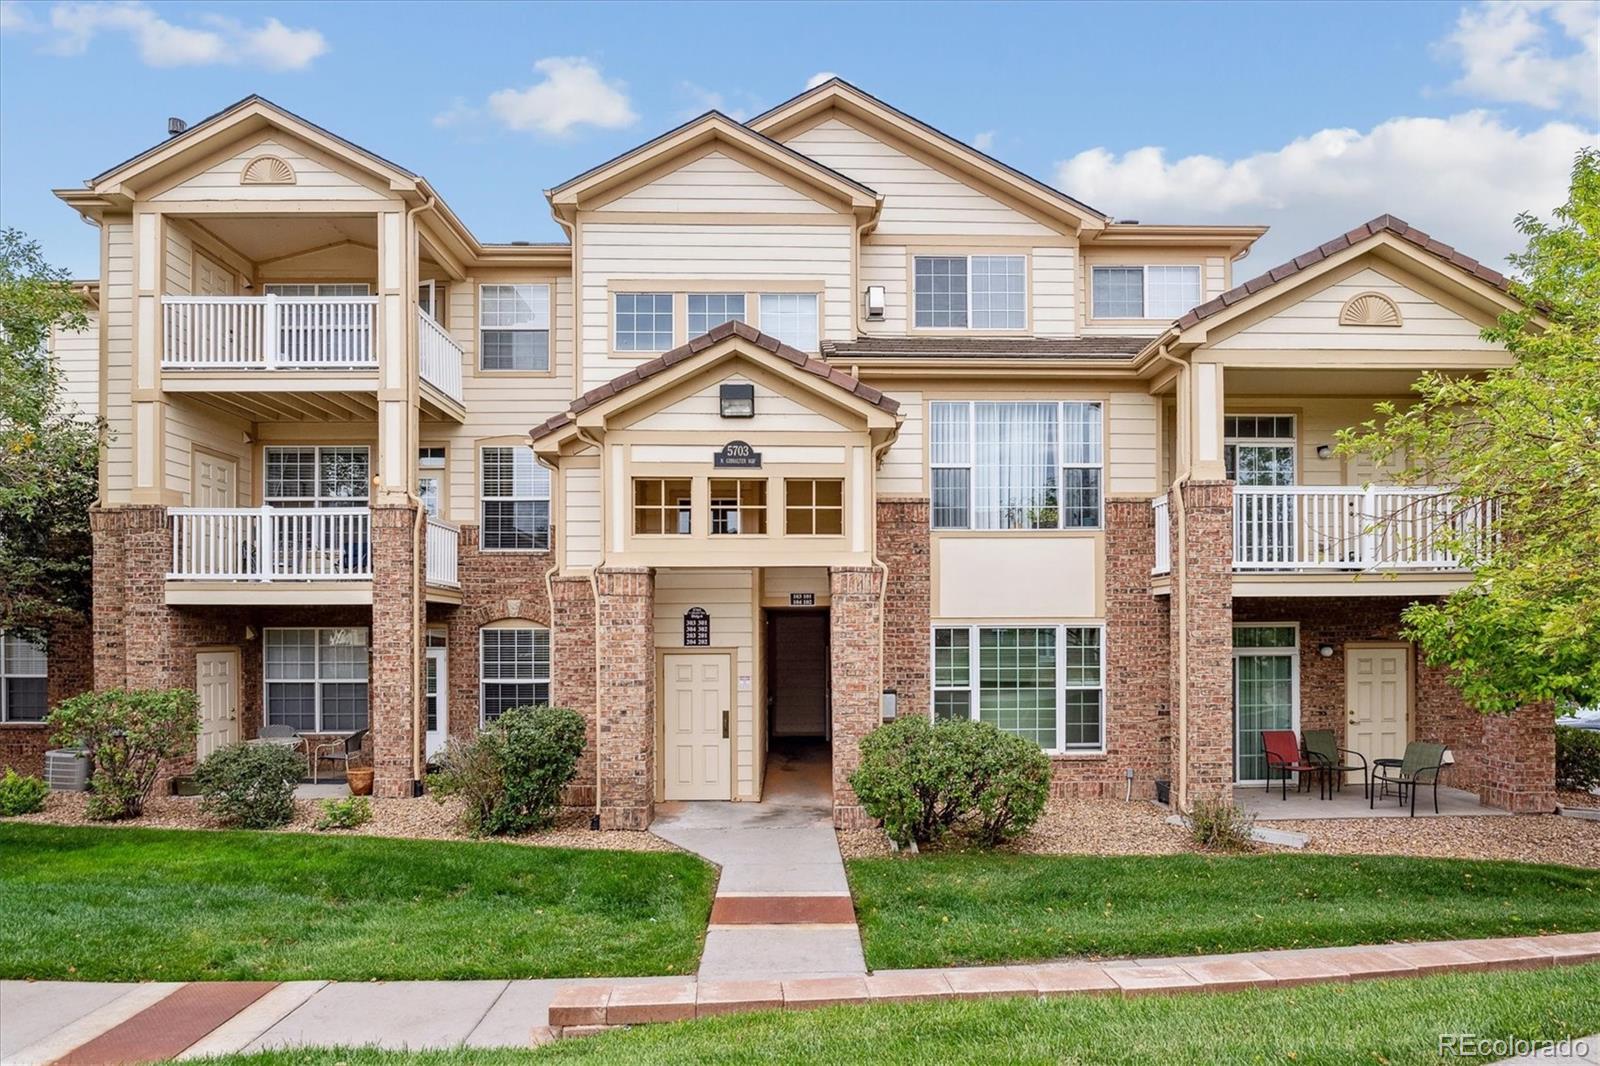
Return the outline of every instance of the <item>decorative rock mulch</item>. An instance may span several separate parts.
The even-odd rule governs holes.
[[[318,832],[312,827],[320,811],[320,800],[295,800],[295,818],[278,832],[303,832],[323,836],[370,836],[420,839],[473,840],[460,826],[460,801],[451,798],[440,803],[428,797],[409,799],[371,799],[373,820],[355,829]],[[46,824],[144,828],[212,829],[224,828],[200,812],[197,797],[156,796],[147,802],[143,817],[119,822],[92,822],[85,817],[86,793],[53,792],[48,795],[44,812],[6,820]],[[485,838],[498,842],[546,847],[563,847],[602,850],[667,852],[679,850],[673,845],[648,832],[601,832],[589,830],[589,811],[567,808],[550,829],[514,837]]]

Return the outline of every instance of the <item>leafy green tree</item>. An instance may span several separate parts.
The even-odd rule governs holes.
[[[82,416],[64,396],[59,368],[46,350],[52,327],[77,331],[88,323],[84,300],[72,289],[66,273],[46,263],[37,244],[13,228],[0,229],[0,627],[45,644],[54,625],[86,614],[89,608],[92,553],[88,508],[96,501],[101,425]]]
[[[1526,213],[1516,220],[1529,245],[1510,259],[1519,278],[1511,288],[1523,307],[1503,315],[1482,337],[1505,346],[1515,364],[1474,378],[1429,372],[1415,384],[1416,405],[1378,404],[1376,418],[1340,436],[1342,452],[1405,460],[1404,483],[1456,487],[1446,506],[1465,519],[1475,513],[1468,501],[1485,500],[1495,511],[1492,535],[1482,536],[1480,523],[1466,519],[1445,534],[1443,543],[1475,571],[1469,584],[1441,601],[1413,605],[1404,614],[1406,634],[1418,643],[1430,663],[1446,666],[1468,702],[1483,712],[1507,713],[1525,704],[1600,704],[1600,151],[1585,149],[1575,157],[1569,198],[1548,224]]]

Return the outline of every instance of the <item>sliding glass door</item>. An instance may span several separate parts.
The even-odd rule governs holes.
[[[1260,731],[1272,729],[1299,729],[1297,628],[1293,625],[1241,625],[1234,628],[1234,679],[1235,767],[1236,783],[1259,784],[1266,780],[1267,772]]]

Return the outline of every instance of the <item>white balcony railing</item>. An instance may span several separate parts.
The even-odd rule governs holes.
[[[178,369],[320,369],[365,368],[377,366],[377,297],[284,297],[270,295],[259,297],[163,296],[163,367]]]
[[[431,516],[427,519],[425,550],[427,584],[454,588],[459,587],[458,558],[459,529],[455,526]]]
[[[463,399],[462,378],[463,352],[445,328],[419,309],[418,319],[419,370],[422,380],[433,385],[446,395],[460,403]]]
[[[1151,574],[1160,575],[1171,573],[1171,551],[1169,502],[1167,496],[1158,496],[1151,500],[1154,519],[1154,563]]]
[[[1245,570],[1367,570],[1371,569],[1458,570],[1461,564],[1446,548],[1446,537],[1483,537],[1490,533],[1495,514],[1494,504],[1467,502],[1442,489],[1411,487],[1273,487],[1236,486],[1234,496],[1234,568]]]
[[[369,580],[372,576],[370,511],[365,507],[300,509],[263,507],[259,508],[170,508],[172,527],[172,566],[168,577],[176,579],[258,581],[335,580]]]

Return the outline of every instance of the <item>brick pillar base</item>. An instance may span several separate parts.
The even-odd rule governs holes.
[[[654,574],[647,568],[603,568],[595,572],[598,662],[595,690],[597,710],[597,762],[600,826],[607,830],[644,830],[654,817],[655,657],[653,629]]]
[[[412,795],[413,784],[420,669],[425,629],[424,601],[413,578],[423,561],[416,526],[417,508],[404,505],[376,505],[371,508],[373,571],[382,578],[373,582],[370,697],[369,716],[373,757],[375,797],[396,798]]]
[[[872,824],[848,783],[859,762],[861,739],[881,723],[880,699],[883,682],[881,572],[875,568],[835,568],[830,571],[830,633],[832,720],[832,765],[834,825],[839,829],[859,828]]]
[[[1180,808],[1187,810],[1198,799],[1225,799],[1230,796],[1234,773],[1232,666],[1232,611],[1231,588],[1233,498],[1231,481],[1188,481],[1173,489],[1169,503],[1176,535],[1170,621],[1173,635],[1176,720],[1173,727],[1173,793]]]
[[[586,747],[580,758],[575,777],[563,794],[565,805],[593,808],[595,804],[595,776],[597,741],[596,689],[595,608],[593,589],[586,578],[558,577],[551,580],[552,601],[551,616],[553,675],[553,701],[555,705],[576,710],[586,718]]]
[[[1554,715],[1549,707],[1523,707],[1512,716],[1484,715],[1482,720],[1483,732],[1477,790],[1481,803],[1521,813],[1551,812],[1556,807]],[[1448,772],[1443,781],[1449,782]]]

